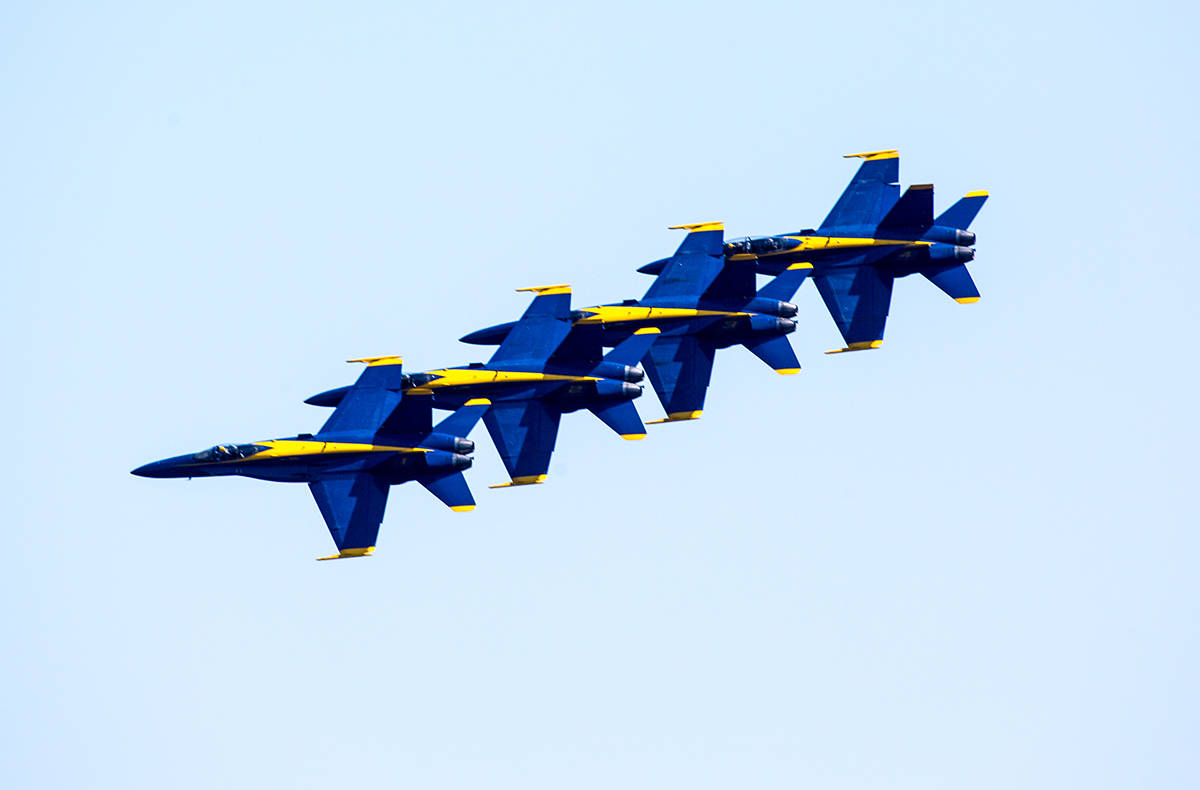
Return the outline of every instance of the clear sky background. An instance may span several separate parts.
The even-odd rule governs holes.
[[[562,4],[8,3],[0,13],[0,240],[9,450],[0,461],[10,514],[4,574],[0,756],[6,787],[1035,788],[1193,787],[1200,770],[1197,448],[1197,12],[1194,3],[759,3]],[[393,490],[375,558],[317,564],[332,544],[306,488],[247,480],[144,480],[128,470],[169,454],[317,429],[327,414],[301,400],[357,376],[345,358],[400,353],[411,371],[487,358],[490,350],[457,343],[467,331],[516,317],[528,302],[518,287],[570,281],[579,306],[641,295],[650,282],[635,267],[674,251],[679,223],[724,219],[730,236],[792,231],[819,223],[857,166],[842,153],[898,146],[903,183],[935,182],[938,210],[974,188],[993,195],[977,220],[979,304],[961,306],[916,277],[899,282],[882,351],[825,357],[842,342],[811,284],[798,294],[800,375],[780,378],[742,349],[720,352],[703,419],[625,443],[586,413],[565,418],[547,485],[489,492],[505,474],[482,428],[472,481],[479,509],[455,515],[415,485]],[[646,420],[662,414],[650,391],[638,403]]]

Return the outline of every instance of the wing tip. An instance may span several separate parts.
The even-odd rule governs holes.
[[[340,549],[339,554],[316,558],[319,561],[324,561],[360,557],[371,556],[375,549],[374,545],[369,547]]]
[[[989,192],[986,190],[975,190],[964,195],[965,198],[989,197]]]
[[[882,150],[854,153],[843,155],[843,158],[861,158],[867,161],[885,159],[898,158],[899,154],[898,149],[882,149]]]
[[[540,484],[544,483],[547,477],[546,474],[515,477],[509,482],[498,484],[489,485],[489,489],[495,489]]]
[[[704,411],[695,409],[694,411],[686,411],[670,413],[664,418],[650,421],[646,424],[660,424],[685,421],[699,419]]]
[[[707,222],[677,225],[667,227],[673,230],[681,229],[689,232],[724,230],[724,225],[723,221],[715,221],[711,222]]]
[[[880,348],[882,344],[882,340],[863,341],[848,344],[845,348],[830,350],[825,352],[825,354],[835,354],[858,351],[870,350]]]
[[[557,284],[555,285],[524,287],[515,289],[518,292],[532,292],[539,296],[561,294],[571,294],[571,284]]]

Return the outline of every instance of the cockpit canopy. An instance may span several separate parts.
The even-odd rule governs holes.
[[[204,462],[216,462],[237,460],[246,458],[267,449],[265,446],[253,444],[234,445],[218,445],[195,454],[194,460]]]

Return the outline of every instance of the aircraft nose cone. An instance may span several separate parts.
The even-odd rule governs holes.
[[[130,471],[133,475],[150,478],[168,478],[188,476],[181,468],[183,462],[188,456],[179,456],[149,463]]]
[[[138,476],[150,478],[157,478],[164,477],[164,463],[160,461],[146,464],[131,471],[131,474]]]

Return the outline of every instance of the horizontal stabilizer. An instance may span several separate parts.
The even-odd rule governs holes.
[[[744,346],[779,374],[784,375],[798,373],[800,369],[800,364],[790,343],[786,337],[777,335],[763,340],[748,342]]]
[[[632,367],[637,366],[646,355],[660,335],[660,329],[648,327],[639,330],[617,346],[603,358],[603,362],[624,365]]]
[[[971,303],[979,300],[980,294],[965,264],[958,263],[947,266],[922,269],[921,273],[935,285],[952,298],[961,303]]]
[[[588,409],[624,439],[641,439],[645,437],[645,429],[635,406],[631,401],[626,400],[613,403],[596,405]]]
[[[431,493],[451,509],[457,512],[465,512],[475,508],[475,502],[463,474],[460,470],[452,474],[434,478],[420,478],[419,482]]]
[[[437,432],[459,437],[467,437],[471,431],[490,406],[492,402],[485,398],[478,398],[467,401],[466,404],[441,421],[436,428]]]
[[[811,263],[797,263],[790,266],[760,289],[757,294],[758,297],[787,302],[791,300],[804,281],[811,273],[813,268]]]
[[[917,184],[909,187],[881,221],[875,236],[882,238],[891,238],[897,236],[904,239],[919,239],[933,223],[933,203],[934,189],[932,184]]]
[[[936,218],[935,225],[957,228],[967,230],[988,198],[988,192],[982,190],[969,193]]]

